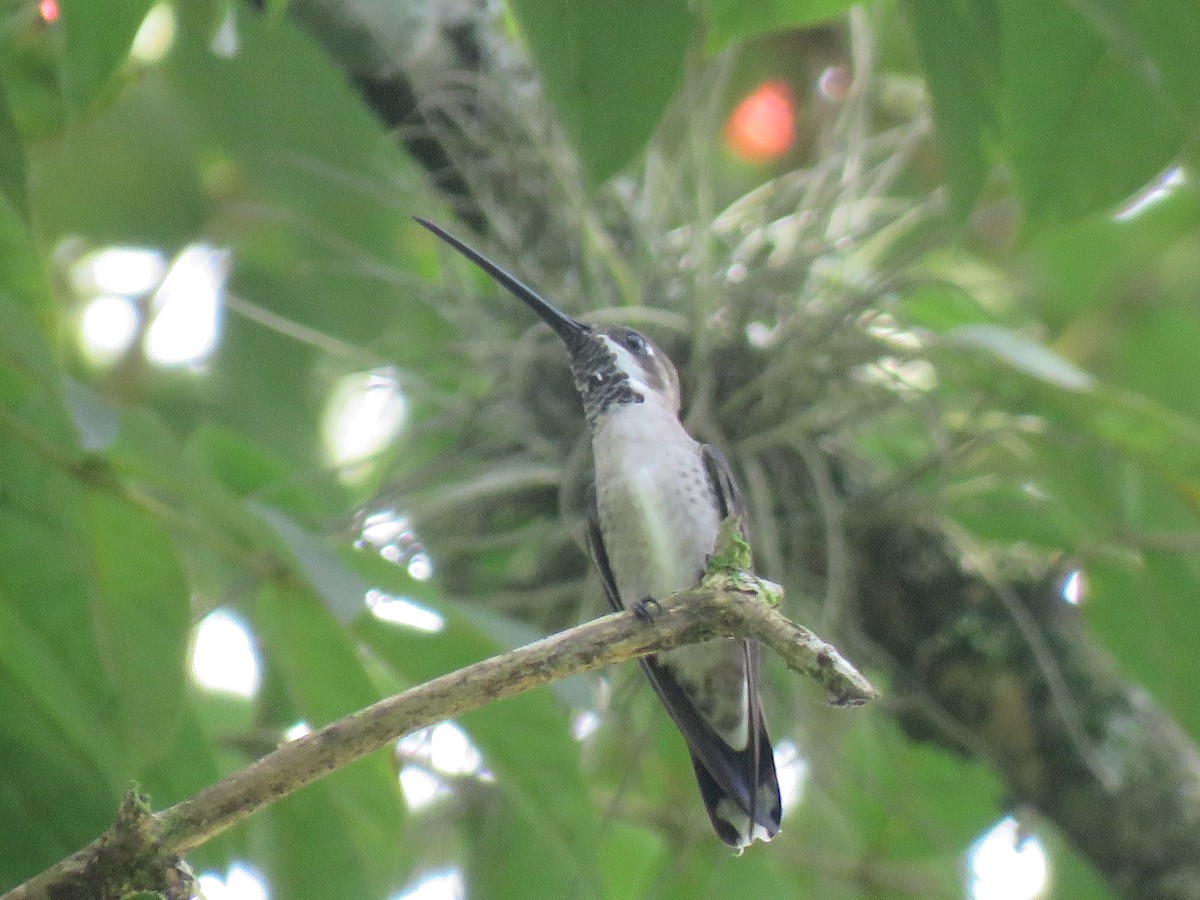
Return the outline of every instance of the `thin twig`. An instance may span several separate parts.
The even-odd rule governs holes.
[[[830,645],[785,617],[770,605],[773,591],[749,575],[735,581],[718,577],[665,600],[649,625],[630,612],[615,613],[451,673],[376,703],[284,746],[188,799],[156,815],[140,832],[149,844],[119,855],[113,852],[113,831],[5,895],[1,900],[28,900],[70,895],[71,887],[106,888],[102,896],[117,895],[122,885],[151,883],[154,874],[127,871],[131,863],[170,867],[183,853],[202,844],[261,809],[325,775],[412,732],[562,678],[680,646],[719,638],[752,637],[779,653],[791,669],[808,674],[825,687],[835,705],[858,705],[879,696],[870,683]],[[128,833],[119,842],[128,849]]]

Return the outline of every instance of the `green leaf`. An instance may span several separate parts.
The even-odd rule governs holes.
[[[381,898],[395,895],[403,883],[402,871],[403,845],[396,839],[386,842],[368,832],[369,827],[347,808],[346,798],[339,795],[335,775],[290,795],[267,809],[255,820],[251,820],[251,846],[255,860],[261,860],[273,896],[292,898],[296,900],[326,900],[330,898]]]
[[[146,766],[138,775],[138,783],[152,798],[156,808],[161,809],[182,801],[217,781],[221,775],[216,759],[217,751],[209,737],[201,727],[199,710],[190,700],[184,704],[178,727],[174,732],[170,750]]]
[[[187,799],[249,761],[229,749],[229,735],[246,733],[250,726],[248,714],[233,729],[226,726],[216,730],[205,727],[215,724],[205,714],[216,704],[238,703],[243,714],[250,712],[250,704],[244,698],[211,693],[194,687],[188,693],[171,745],[156,759],[136,773],[136,782],[151,798],[156,809],[163,809]],[[187,859],[198,873],[212,868],[223,871],[236,859],[246,857],[246,824],[242,824],[211,839],[188,852]]]
[[[900,305],[904,322],[923,327],[937,333],[945,332],[964,325],[988,324],[994,321],[994,316],[964,287],[947,283],[934,283],[919,286],[901,298]]]
[[[31,198],[39,213],[38,227],[55,240],[66,234],[82,236],[90,247],[121,243],[161,249],[168,254],[205,231],[210,199],[204,195],[198,157],[202,148],[188,131],[188,116],[163,88],[157,68],[116,97],[111,104],[67,129],[59,140],[40,141],[30,147]]]
[[[6,890],[77,850],[110,825],[118,804],[122,779],[113,772],[114,746],[93,711],[82,706],[70,680],[60,671],[57,660],[7,612],[7,598],[0,594],[0,707],[9,712],[0,723],[0,847],[0,891]]]
[[[120,408],[117,440],[98,458],[107,462],[115,476],[166,503],[185,523],[190,544],[179,544],[193,556],[199,548],[189,545],[198,544],[244,564],[255,550],[276,553],[280,545],[268,528],[236,497],[184,452],[175,435],[155,412],[143,406]]]
[[[489,790],[467,809],[463,825],[467,850],[465,864],[466,883],[469,896],[486,898],[549,897],[600,898],[600,886],[588,872],[582,871],[569,858],[547,850],[543,824],[537,820],[537,810],[516,802],[512,795],[503,793],[497,798]],[[496,860],[504,860],[504,865],[497,865]]]
[[[1102,384],[1051,350],[998,326],[977,325],[961,327],[950,334],[959,346],[979,350],[1003,364],[1011,372],[1028,376],[1029,381],[1014,380],[1022,394],[1019,407],[1088,434],[1171,484],[1193,503],[1200,504],[1200,422],[1178,413],[1141,394]],[[997,369],[984,367],[979,371],[980,378],[991,378]],[[993,389],[1004,385],[992,378]]]
[[[120,431],[120,417],[115,407],[85,384],[69,378],[64,385],[64,395],[73,421],[77,429],[81,448],[90,453],[105,451],[112,447],[118,439]]]
[[[548,874],[566,867],[574,884],[599,884],[597,820],[580,768],[579,748],[571,733],[569,717],[550,691],[532,691],[463,716],[460,721],[484,755],[487,767],[496,775],[498,786],[515,806],[527,811],[528,820],[536,832],[544,850],[541,858]],[[506,650],[484,636],[452,609],[444,609],[446,627],[437,634],[419,632],[364,616],[357,622],[356,633],[400,679],[417,684]]]
[[[740,896],[750,896],[764,900],[793,900],[796,896],[795,887],[782,859],[767,853],[756,853],[737,860],[737,865],[732,865],[733,859],[724,865],[718,865],[707,885],[706,896],[713,899]]]
[[[0,568],[0,708],[12,712],[0,718],[0,843],[7,851],[0,855],[0,889],[26,878],[92,839],[112,821],[121,785],[130,773],[106,714],[116,699],[96,656],[87,619],[88,596],[78,557],[63,548],[87,547],[78,524],[78,495],[70,480],[8,441],[0,424],[0,454],[5,460],[0,482],[0,557],[9,562]]]
[[[1200,188],[1192,179],[1178,178],[1166,189],[1153,189],[1135,215],[1116,219],[1110,215],[1098,215],[1039,233],[1029,242],[1019,265],[1030,266],[1037,277],[1038,308],[1054,327],[1069,326],[1106,299],[1130,277],[1144,277],[1141,272],[1161,270],[1163,259],[1173,246],[1186,245],[1200,220]],[[1176,306],[1191,311],[1196,309],[1190,295]],[[1120,341],[1128,336],[1127,332],[1111,334],[1111,341]],[[1122,320],[1118,326],[1127,330],[1133,323]],[[1137,366],[1153,372],[1154,364]]]
[[[1137,4],[1138,10],[1117,1],[1082,5],[1060,0],[950,0],[908,0],[915,38],[929,86],[940,139],[947,156],[948,184],[959,213],[967,213],[984,187],[994,150],[1010,164],[1020,198],[1035,229],[1077,218],[1121,202],[1163,170],[1180,150],[1199,96],[1192,63],[1200,29],[1194,8],[1184,12],[1182,4]],[[1166,73],[1162,83],[1149,72]]]
[[[29,214],[26,165],[24,146],[24,140],[15,123],[3,85],[0,85],[0,197],[5,198],[22,219],[28,219]]]
[[[61,43],[57,27],[38,24],[28,27],[38,4],[13,9],[0,28],[0,41],[4,48],[0,58],[0,78],[12,118],[19,132],[27,141],[40,143],[40,139],[60,133],[67,118],[61,80]],[[25,144],[26,151],[32,150],[36,145]]]
[[[1195,585],[1200,582],[1200,565],[1193,554],[1176,554],[1155,551],[1143,553],[1138,561],[1090,560],[1084,567],[1087,588],[1083,604],[1085,617],[1136,682],[1147,689],[1195,740],[1200,740],[1200,707],[1196,705],[1191,674],[1195,669]]]
[[[1039,397],[1043,404],[1039,411],[1080,427],[1150,472],[1174,485],[1181,495],[1200,508],[1200,423],[1165,408],[1151,399],[1135,393],[1103,387],[1091,393],[1085,402],[1050,391],[1040,392]]]
[[[1021,486],[1006,479],[989,489],[951,498],[946,509],[958,523],[980,538],[1010,545],[1022,542],[1056,551],[1095,531],[1095,522],[1080,518],[1079,511],[1064,505],[1063,497],[1033,495]]]
[[[653,894],[654,879],[663,864],[667,849],[660,835],[648,829],[614,820],[606,824],[601,860],[605,874],[605,896],[611,900],[634,897],[647,897]]]
[[[162,753],[171,743],[183,709],[190,611],[188,585],[171,542],[159,524],[139,509],[110,494],[93,490],[86,494],[87,518],[91,533],[93,589],[92,618],[96,641],[102,660],[119,694],[119,720],[126,749],[135,768]]]
[[[59,24],[63,37],[63,51],[61,67],[63,90],[69,107],[77,116],[87,110],[103,93],[112,77],[126,61],[133,39],[151,6],[153,0],[74,0],[61,3]]]
[[[351,863],[370,890],[355,896],[382,896],[403,884],[409,863],[402,849],[404,812],[399,783],[387,750],[382,750],[330,774],[318,784],[299,792],[273,821],[283,830],[274,835],[282,854],[274,860],[286,875],[283,885],[308,884],[306,896],[335,896],[342,892],[331,887]],[[255,624],[270,663],[279,668],[294,708],[314,729],[379,700],[352,642],[331,613],[311,592],[269,585],[262,590],[255,611]],[[308,841],[320,842],[322,857],[303,850]],[[317,890],[322,883],[330,887],[323,894]],[[281,889],[288,897],[300,895]]]
[[[1169,2],[1149,3],[1126,0],[1091,0],[1075,7],[1095,34],[1127,59],[1129,68],[1152,88],[1163,92],[1176,119],[1189,125],[1194,135],[1200,118],[1200,85],[1195,76],[1195,52],[1200,39],[1200,6],[1186,2]]]
[[[366,585],[344,562],[327,540],[300,527],[285,515],[263,505],[254,505],[256,513],[272,527],[294,557],[299,567],[332,614],[341,622],[350,622],[364,609]]]
[[[6,196],[0,198],[0,370],[0,561],[0,710],[0,795],[0,887],[14,884],[84,844],[111,822],[121,784],[129,772],[106,715],[114,704],[114,693],[92,643],[89,625],[89,586],[83,566],[89,536],[82,520],[81,491],[74,472],[79,459],[75,433],[60,390],[61,377],[42,329],[53,322],[50,296],[40,262],[25,228]]]
[[[1095,34],[1073,5],[1062,0],[1002,0],[1001,31],[1004,88],[1001,103],[1002,139],[1024,207],[1035,228],[1079,217],[1121,202],[1165,168],[1182,147],[1183,131],[1162,93],[1133,68],[1121,48]]]
[[[4,196],[0,195],[0,297],[6,302],[23,307],[22,314],[0,331],[0,364],[7,365],[14,362],[35,366],[34,371],[46,376],[55,369],[47,365],[51,358],[46,350],[45,327],[50,316],[57,315],[42,258],[38,253],[31,234],[15,208]]]
[[[707,0],[709,33],[708,44],[709,51],[716,52],[735,42],[760,35],[799,28],[841,16],[855,4],[850,0],[766,0],[754,3],[742,3],[735,0]]]
[[[864,717],[847,743],[843,772],[871,771],[870,780],[860,782],[844,775],[843,787],[849,795],[843,799],[861,819],[859,835],[864,847],[886,848],[890,855],[901,858],[917,858],[945,846],[965,846],[989,827],[998,812],[997,802],[1002,799],[997,775],[982,764],[958,759],[943,749],[915,743],[902,736],[892,721]]]
[[[1069,391],[1086,391],[1096,386],[1093,377],[1050,349],[1001,326],[987,324],[964,325],[950,332],[947,337],[956,344],[984,351],[1014,368],[1054,386]]]
[[[1117,900],[1116,895],[1093,866],[1088,863],[1079,850],[1072,846],[1061,832],[1047,828],[1038,827],[1038,836],[1049,850],[1050,866],[1050,889],[1054,900]]]
[[[725,900],[736,897],[751,897],[766,900],[796,900],[800,898],[819,897],[823,900],[843,900],[841,895],[824,891],[812,891],[784,860],[774,844],[765,852],[748,852],[741,856],[735,856],[720,845],[708,844],[702,847],[687,845],[686,852],[668,858],[668,867],[657,879],[648,895],[666,900]]]
[[[817,861],[806,866],[814,885],[804,895],[855,898],[868,895],[925,897],[961,895],[961,853],[999,818],[1004,789],[995,774],[982,764],[962,760],[941,749],[919,744],[902,734],[893,720],[876,712],[843,723],[835,710],[821,709],[807,727],[817,743],[825,743],[830,733],[839,735],[836,760],[831,766],[818,747],[813,752],[814,763],[825,761],[806,788],[803,802],[785,818],[785,830],[777,840],[803,849],[804,859]],[[878,868],[882,880],[862,882],[863,867]],[[900,888],[900,884],[914,880],[924,888]],[[884,872],[896,871],[894,883]]]
[[[962,217],[969,212],[982,191],[990,169],[989,147],[995,140],[997,125],[995,105],[1000,82],[999,31],[997,0],[908,0],[907,5],[912,21],[916,43],[927,81],[938,130],[938,138],[946,155],[948,185],[955,207]]]
[[[510,5],[541,74],[544,87],[583,162],[590,184],[599,184],[628,165],[650,137],[681,81],[687,51],[694,24],[685,0],[610,0],[582,3],[571,0],[510,0]]]
[[[1123,331],[1123,348],[1119,362],[1120,370],[1113,375],[1135,392],[1144,394],[1195,421],[1200,421],[1200,394],[1194,388],[1194,371],[1195,349],[1200,343],[1200,309],[1194,304],[1192,296],[1187,296],[1176,309],[1163,304],[1149,310],[1139,322]]]
[[[29,652],[45,652],[53,662],[52,671],[61,673],[74,702],[68,705],[82,715],[86,709],[102,709],[111,701],[111,690],[89,637],[89,586],[78,549],[89,545],[82,517],[82,497],[76,474],[79,458],[75,432],[59,388],[59,375],[37,319],[45,286],[31,262],[7,203],[0,198],[0,337],[0,519],[0,558],[14,563],[0,567],[0,597],[9,614],[18,618],[33,644]],[[106,729],[101,728],[95,743],[104,746]],[[78,726],[85,731],[98,724],[89,720]]]
[[[267,12],[271,20],[277,22],[283,20],[286,16],[290,4],[290,0],[265,0]]]
[[[255,609],[256,629],[272,661],[281,668],[297,711],[316,727],[357,710],[379,699],[347,634],[321,601],[309,591],[268,585],[260,593]]]
[[[231,429],[205,423],[197,428],[189,444],[189,454],[223,483],[231,492],[244,497],[252,494],[259,496],[273,484],[287,479],[292,473],[292,468],[263,448],[251,442],[242,434]]]
[[[6,597],[0,608],[0,626],[3,630],[0,640],[0,656],[3,660],[3,679],[8,686],[25,694],[26,702],[5,708],[26,710],[31,716],[40,716],[61,735],[66,738],[65,745],[74,748],[92,761],[93,768],[102,768],[115,776],[127,770],[109,726],[104,717],[102,704],[91,702],[89,697],[81,696],[80,688],[62,655],[61,648],[51,645],[32,630],[15,614],[11,597]],[[8,730],[14,735],[20,732],[21,719],[11,723]]]

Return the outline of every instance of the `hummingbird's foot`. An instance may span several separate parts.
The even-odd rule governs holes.
[[[661,606],[658,600],[651,596],[647,596],[632,604],[631,608],[638,619],[648,624],[653,623],[656,613],[661,611]]]

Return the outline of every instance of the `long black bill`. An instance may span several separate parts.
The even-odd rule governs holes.
[[[545,300],[535,291],[506,270],[437,225],[421,217],[413,217],[417,222],[449,244],[481,268],[502,286],[533,309],[560,337],[573,355],[581,346],[583,336],[591,333],[591,328],[560,311]]]

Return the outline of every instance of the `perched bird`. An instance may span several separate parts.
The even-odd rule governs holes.
[[[679,376],[667,356],[637,331],[617,326],[588,326],[564,314],[503,268],[429,221],[416,220],[467,257],[532,309],[558,334],[568,350],[572,373],[590,429],[593,450],[595,508],[588,527],[590,549],[613,609],[632,608],[647,616],[654,600],[697,585],[716,543],[720,521],[732,514],[746,519],[732,471],[719,449],[696,442],[681,425]],[[780,829],[781,802],[772,749],[761,712],[758,644],[747,640],[722,640],[648,656],[641,661],[649,680],[686,741],[707,812],[719,839],[740,850],[757,840],[770,840]]]

